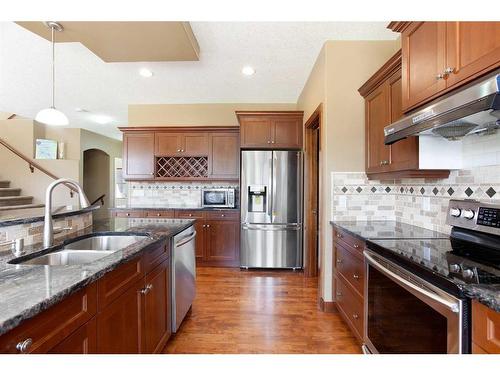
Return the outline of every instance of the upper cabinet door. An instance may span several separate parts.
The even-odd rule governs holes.
[[[125,133],[123,139],[123,154],[124,178],[129,179],[138,179],[145,180],[154,178],[154,133],[148,132],[143,133]]]
[[[409,137],[395,143],[390,146],[390,166],[391,170],[399,170],[418,169],[419,165],[418,158],[418,137]],[[390,123],[392,123],[403,117],[401,97],[402,87],[401,70],[399,70],[388,79],[389,112]]]
[[[272,127],[273,135],[271,143],[274,147],[281,148],[294,149],[298,149],[302,148],[302,117],[284,117],[280,118],[272,118]]]
[[[420,103],[446,88],[446,82],[444,74],[446,51],[446,22],[414,22],[402,32],[402,91],[403,95],[402,100],[403,111]]]
[[[472,78],[500,66],[500,22],[447,22],[447,67],[451,73],[447,77],[447,85],[452,86],[468,78]]]
[[[273,138],[271,119],[268,117],[248,117],[241,119],[240,125],[241,139],[241,147],[258,147],[263,148],[272,147],[272,136]]]
[[[183,144],[181,148],[181,152],[182,156],[207,156],[209,151],[209,147],[208,134],[206,133],[195,132],[191,133],[185,133],[183,136]]]
[[[155,155],[160,156],[176,156],[180,155],[182,148],[182,139],[183,135],[180,133],[172,133],[164,132],[166,133],[159,132],[161,133],[155,133]]]
[[[389,124],[389,119],[388,88],[387,83],[384,83],[365,98],[365,107],[366,151],[366,169],[368,173],[373,172],[382,172],[388,170],[390,161],[390,148],[384,144],[384,127]]]
[[[211,133],[209,136],[211,152],[212,157],[210,163],[210,167],[209,178],[226,179],[239,179],[239,138],[237,132],[229,132],[225,133],[219,132],[217,133]]]

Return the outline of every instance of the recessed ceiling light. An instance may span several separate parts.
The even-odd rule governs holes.
[[[93,120],[99,124],[104,125],[110,123],[112,120],[112,118],[108,116],[104,115],[95,115]]]
[[[246,66],[242,68],[242,73],[247,76],[251,76],[251,75],[255,74],[255,69],[253,67],[249,66]]]
[[[148,78],[153,76],[153,72],[150,70],[146,68],[142,68],[139,70],[139,74],[143,77],[144,77]]]

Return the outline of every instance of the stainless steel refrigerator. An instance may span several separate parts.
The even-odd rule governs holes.
[[[242,151],[241,160],[241,222],[240,267],[245,268],[282,268],[301,269],[303,264],[302,243],[302,153],[298,151]]]

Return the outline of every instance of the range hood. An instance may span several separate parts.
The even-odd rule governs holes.
[[[399,120],[384,128],[385,144],[388,145],[410,136],[425,135],[441,136],[451,140],[461,139],[463,136],[474,133],[488,132],[500,127],[500,76],[497,72],[493,77],[483,78],[469,85],[455,93],[450,94],[443,98]]]

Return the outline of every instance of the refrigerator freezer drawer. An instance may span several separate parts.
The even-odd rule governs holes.
[[[268,225],[250,224],[243,224],[241,230],[241,267],[246,268],[287,268],[298,269],[302,268],[302,253],[301,249],[302,233],[301,224]]]

